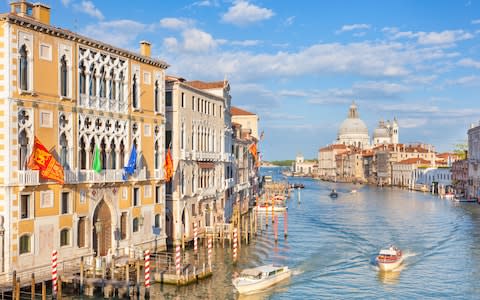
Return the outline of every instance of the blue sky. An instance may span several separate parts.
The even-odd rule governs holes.
[[[471,123],[480,121],[480,1],[469,0],[419,1],[234,1],[214,0],[192,1],[118,1],[53,0],[42,2],[52,6],[51,24],[118,46],[137,51],[140,39],[152,42],[152,54],[170,64],[167,74],[181,76],[191,80],[217,81],[226,78],[230,81],[233,104],[258,114],[260,118],[260,131],[264,129],[265,137],[260,146],[264,160],[291,159],[300,151],[308,158],[316,157],[318,149],[335,141],[339,124],[346,118],[349,105],[354,99],[359,107],[360,117],[365,121],[371,134],[380,119],[387,120],[396,116],[400,125],[400,143],[422,142],[433,144],[439,152],[451,150],[455,144],[466,141],[466,133]],[[8,10],[7,2],[3,1],[3,12]]]

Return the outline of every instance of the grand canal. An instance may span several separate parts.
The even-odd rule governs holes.
[[[192,286],[178,288],[169,286],[154,285],[152,295],[154,299],[238,299],[231,284],[232,274],[244,268],[270,263],[286,264],[295,271],[290,280],[268,291],[241,299],[322,299],[335,298],[430,299],[448,298],[463,299],[480,298],[480,205],[468,203],[459,204],[427,194],[391,188],[329,183],[296,178],[289,181],[305,183],[305,189],[295,193],[289,201],[288,239],[284,240],[282,218],[279,222],[279,243],[273,242],[272,225],[249,245],[241,247],[239,263],[234,268],[231,263],[231,250],[216,248],[214,261],[215,275],[210,279]],[[403,249],[407,258],[398,272],[380,273],[374,263],[374,256],[380,248],[393,243]],[[331,188],[336,188],[340,196],[332,200],[328,195]],[[350,193],[353,188],[357,189],[358,193]]]

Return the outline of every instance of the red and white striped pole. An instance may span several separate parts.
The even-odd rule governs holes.
[[[197,244],[197,233],[198,235],[197,229],[197,225],[198,224],[194,223],[194,253],[197,254],[197,249],[198,251]]]
[[[288,214],[286,210],[284,213],[284,234],[285,238],[287,237],[288,233]]]
[[[181,263],[180,245],[177,245],[176,248],[176,261],[175,259],[176,265],[176,272],[177,276],[180,276],[180,261]]]
[[[236,262],[237,258],[237,229],[238,228],[234,227],[233,240],[233,261]]]
[[[58,253],[57,250],[53,250],[52,253],[52,266],[51,264],[52,270],[51,269],[52,277],[52,290],[55,295],[57,292],[57,257]]]
[[[212,246],[212,239],[210,236],[208,239],[208,261],[210,269],[211,271],[211,262]]]
[[[149,299],[150,297],[150,250],[147,249],[145,252],[144,257],[144,261],[145,267],[144,271],[145,287],[145,299]]]

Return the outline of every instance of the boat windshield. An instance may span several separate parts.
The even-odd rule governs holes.
[[[262,274],[263,273],[257,270],[251,269],[247,269],[243,271],[242,271],[240,276],[244,278],[251,279],[260,279]]]

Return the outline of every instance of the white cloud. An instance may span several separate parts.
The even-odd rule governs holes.
[[[135,21],[129,20],[114,20],[116,21],[101,22],[91,25],[87,26],[81,30],[81,33],[89,37],[93,37],[97,40],[111,44],[120,47],[125,48],[129,48],[133,46],[133,42],[137,40],[138,36],[143,33],[150,28],[149,25],[139,23]]]
[[[435,45],[452,44],[459,41],[471,39],[475,36],[470,33],[463,30],[447,30],[440,32],[423,32],[401,31],[394,27],[386,27],[381,30],[387,34],[389,38],[395,40],[405,38],[413,39],[417,39],[417,42],[421,45]]]
[[[80,4],[75,4],[74,7],[76,10],[84,13],[100,20],[101,20],[105,19],[101,11],[97,8],[95,6],[92,1],[82,0]]]
[[[373,94],[382,97],[389,97],[399,94],[404,93],[409,91],[409,88],[403,85],[396,83],[381,81],[369,81],[356,83],[352,86],[352,88],[355,94],[363,95],[363,97],[368,94],[371,98]]]
[[[349,25],[343,25],[342,28],[336,31],[337,34],[345,32],[357,30],[362,29],[369,29],[371,26],[368,24],[351,24]]]
[[[475,19],[477,20],[473,20],[472,19],[471,24],[480,24],[480,19]]]
[[[429,121],[425,118],[402,118],[398,120],[398,121],[400,128],[416,128],[424,126]]]
[[[217,44],[216,42],[210,34],[200,30],[196,29],[187,29],[182,33],[183,39],[183,46],[184,50],[191,52],[205,52],[211,50],[215,48]]]
[[[173,51],[177,51],[179,47],[177,39],[173,37],[168,37],[163,40],[163,47],[173,52]]]
[[[468,59],[463,59],[458,62],[459,65],[462,66],[467,67],[471,67],[480,69],[480,61],[472,60],[474,59],[466,58]]]
[[[173,29],[176,30],[180,29],[184,29],[188,27],[193,24],[193,21],[188,19],[170,18],[164,18],[160,20],[160,26],[163,28]]]
[[[214,1],[204,0],[202,1],[198,1],[193,3],[192,6],[202,6],[206,7],[213,6],[218,6],[218,5],[217,1]]]
[[[480,85],[480,78],[479,76],[471,75],[470,76],[466,76],[455,79],[452,79],[446,80],[446,84],[451,85],[473,86]]]
[[[286,90],[282,90],[278,92],[279,96],[284,97],[294,97],[298,98],[303,97],[307,97],[309,94],[304,91]]]
[[[66,7],[68,7],[71,1],[72,0],[61,0],[62,4]]]
[[[285,26],[290,26],[294,23],[295,17],[296,16],[291,16],[287,18],[284,23]]]
[[[245,40],[243,41],[231,41],[230,44],[238,46],[244,46],[246,47],[251,46],[255,46],[260,44],[262,42],[258,40]]]
[[[236,25],[242,26],[268,19],[272,17],[274,13],[271,9],[263,8],[257,6],[253,4],[248,3],[248,1],[243,1],[241,0],[234,3],[222,17],[222,21]]]

